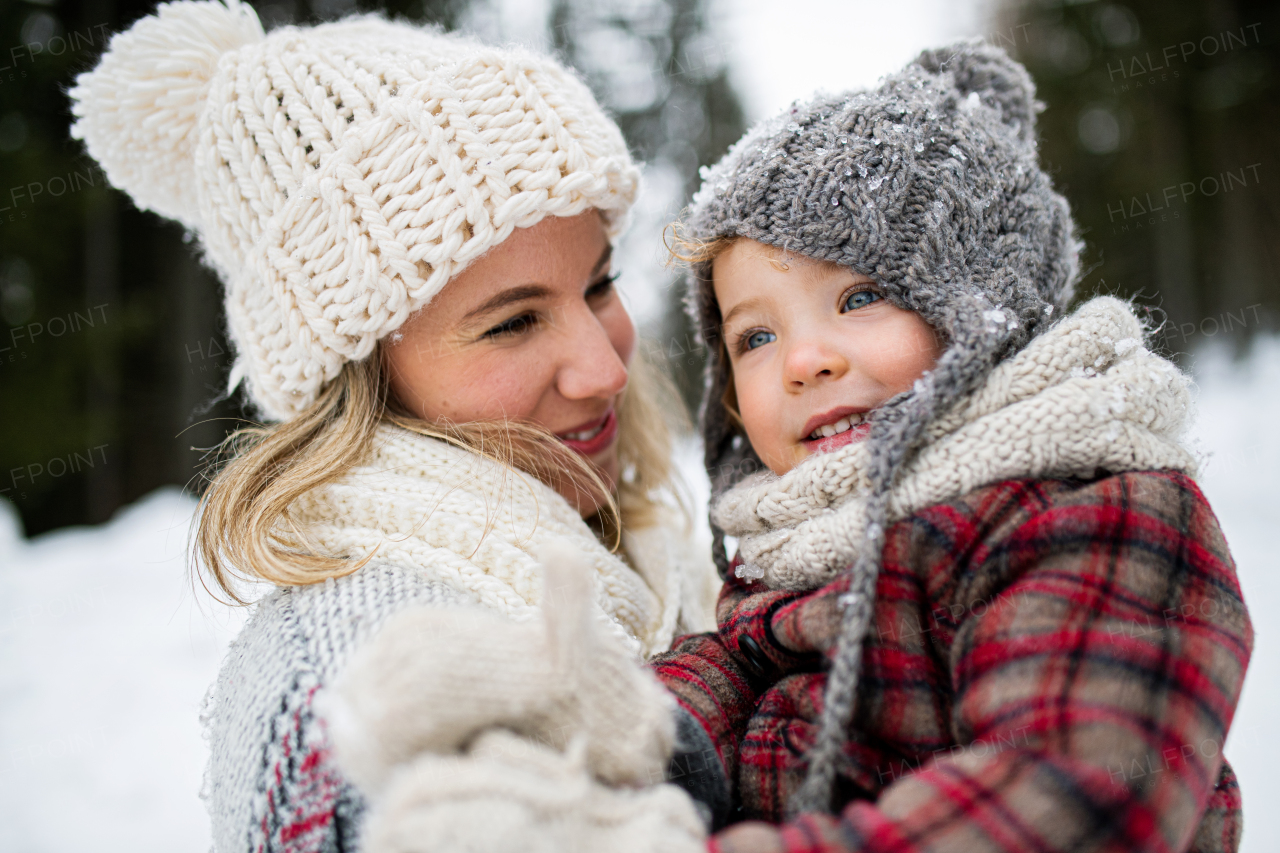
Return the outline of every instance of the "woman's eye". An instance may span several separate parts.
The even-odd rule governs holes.
[[[536,314],[526,313],[512,318],[492,328],[483,334],[485,338],[491,338],[520,335],[531,329],[537,322]]]
[[[871,304],[883,298],[880,294],[870,290],[860,290],[849,294],[844,303],[842,309],[842,313],[855,310]]]
[[[615,283],[619,277],[620,273],[614,273],[590,285],[585,294],[587,299],[596,299],[606,295],[612,291]]]
[[[772,342],[776,340],[776,335],[769,331],[761,330],[757,330],[746,335],[743,340],[743,345],[746,350],[751,350]]]

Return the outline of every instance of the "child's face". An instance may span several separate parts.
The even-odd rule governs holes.
[[[942,348],[933,330],[916,313],[896,307],[883,298],[871,279],[834,264],[793,256],[751,240],[740,239],[714,260],[712,273],[715,294],[724,318],[723,337],[730,359],[739,410],[750,442],[763,462],[777,474],[785,473],[810,454],[830,451],[865,438],[869,430],[862,416],[911,386],[936,363]]]

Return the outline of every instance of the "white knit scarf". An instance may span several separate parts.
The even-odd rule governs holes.
[[[294,505],[291,517],[329,554],[358,559],[376,551],[375,560],[417,571],[474,597],[485,607],[520,621],[535,615],[544,595],[541,568],[533,555],[549,540],[560,540],[584,552],[596,573],[596,600],[614,630],[636,652],[646,656],[666,649],[677,632],[706,630],[714,593],[712,568],[681,535],[681,524],[673,511],[660,525],[624,532],[622,541],[635,569],[607,549],[564,498],[534,478],[447,443],[390,426],[380,427],[371,459],[329,484],[311,491]]]
[[[1127,303],[1108,296],[1089,301],[994,369],[985,384],[932,425],[922,448],[905,464],[891,491],[888,512],[891,522],[997,481],[1020,478],[1093,477],[1098,469],[1114,472],[1171,468],[1195,475],[1196,461],[1179,441],[1191,413],[1189,381],[1174,365],[1143,347],[1143,328]],[[821,587],[855,562],[868,537],[865,523],[867,442],[808,458],[781,477],[767,471],[754,475],[723,495],[713,508],[713,518],[728,535],[739,537],[740,577],[762,578],[769,588],[800,590]]]

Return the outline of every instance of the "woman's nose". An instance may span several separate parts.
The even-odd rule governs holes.
[[[564,326],[565,356],[557,375],[557,384],[560,394],[567,399],[576,400],[613,397],[626,387],[628,378],[627,363],[634,332],[623,334],[628,329],[615,329],[612,336],[599,317],[584,305],[584,310],[575,313]],[[614,337],[624,337],[626,340],[614,341]]]
[[[784,365],[785,380],[790,387],[798,389],[803,386],[809,386],[840,378],[850,369],[848,359],[836,348],[825,345],[821,340],[801,339],[791,346],[785,356]]]

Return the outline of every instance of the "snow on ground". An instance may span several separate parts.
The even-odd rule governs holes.
[[[0,505],[0,850],[28,853],[178,853],[208,850],[210,830],[197,791],[206,753],[198,728],[198,708],[227,642],[243,621],[243,611],[222,607],[192,588],[183,552],[193,501],[168,488],[148,496],[102,527],[62,530],[28,542],[20,539],[10,506]],[[1236,366],[1221,351],[1204,352],[1198,363],[1200,419],[1195,435],[1208,460],[1202,482],[1232,545],[1257,632],[1257,645],[1227,752],[1241,779],[1247,818],[1244,852],[1264,853],[1280,835],[1280,813],[1268,806],[1280,797],[1280,786],[1271,770],[1280,763],[1280,744],[1267,726],[1280,699],[1280,631],[1268,614],[1280,601],[1280,577],[1275,570],[1275,534],[1280,528],[1280,446],[1274,426],[1280,418],[1280,339],[1261,341],[1250,359]],[[707,492],[696,445],[687,442],[679,451],[679,463],[704,506]]]
[[[0,596],[0,850],[22,853],[85,853],[206,851],[210,845],[208,821],[197,795],[206,756],[198,721],[199,706],[228,642],[240,625],[244,613],[215,604],[203,591],[193,592],[183,553],[194,502],[173,488],[151,494],[102,527],[66,529],[26,542],[16,539],[11,507],[0,504]]]
[[[1280,431],[1280,337],[1259,339],[1249,359],[1234,365],[1224,348],[1204,351],[1196,361],[1199,419],[1192,437],[1208,457],[1199,481],[1219,520],[1234,557],[1256,635],[1255,646],[1238,711],[1226,744],[1225,754],[1238,774],[1244,803],[1245,827],[1241,853],[1274,852],[1280,833],[1280,811],[1273,806],[1280,798],[1280,783],[1274,769],[1280,765],[1280,743],[1276,731],[1276,708],[1280,706],[1280,627],[1273,615],[1280,604],[1280,572],[1277,565],[1277,540],[1280,536]]]

